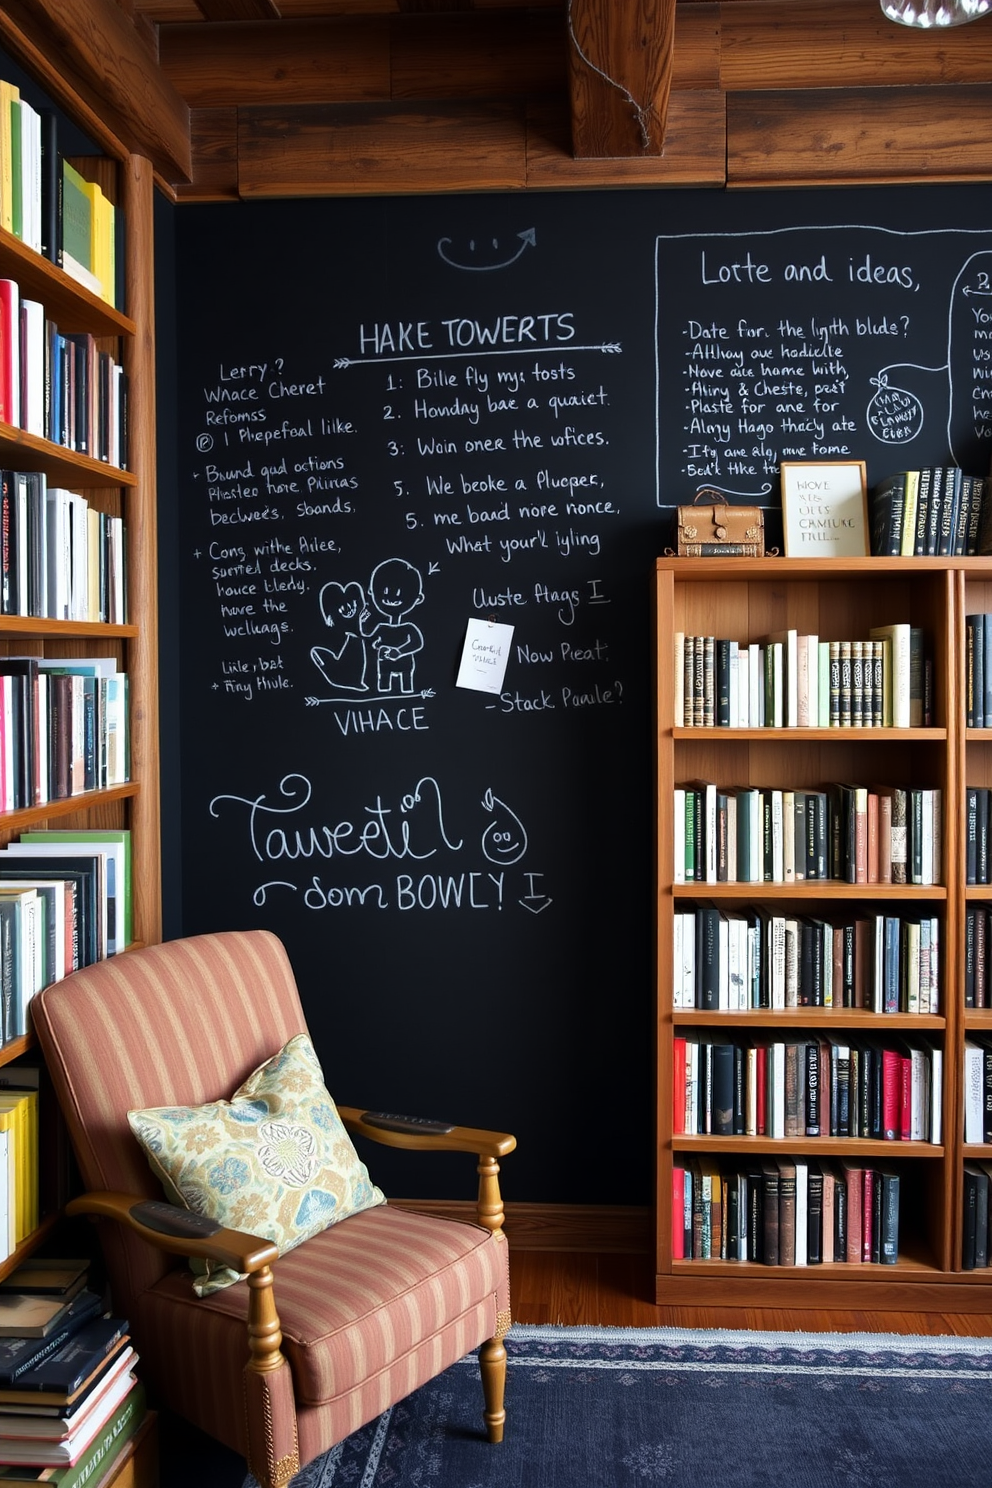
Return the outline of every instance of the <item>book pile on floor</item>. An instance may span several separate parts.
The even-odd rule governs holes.
[[[127,1321],[107,1315],[100,1297],[87,1287],[87,1264],[84,1260],[28,1260],[0,1283],[0,1482],[46,1482],[61,1488],[77,1488],[99,1481],[141,1423],[145,1410],[144,1390],[132,1373],[138,1358],[130,1344]]]

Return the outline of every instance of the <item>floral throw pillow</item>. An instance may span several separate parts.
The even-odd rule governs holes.
[[[301,1033],[252,1073],[228,1101],[223,1099],[198,1107],[162,1107],[128,1112],[129,1125],[171,1200],[231,1228],[274,1241],[281,1254],[343,1218],[386,1201],[357,1154],[324,1083],[321,1068],[309,1037]],[[194,1261],[194,1290],[202,1297],[244,1278],[221,1263]]]

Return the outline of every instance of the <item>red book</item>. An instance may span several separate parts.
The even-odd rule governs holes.
[[[865,1168],[862,1173],[862,1261],[870,1264],[872,1252],[874,1211],[873,1213],[874,1169]]]
[[[677,1135],[685,1134],[686,1072],[686,1041],[684,1037],[678,1036],[673,1039],[673,1133]]]
[[[901,1075],[900,1090],[900,1119],[899,1134],[901,1140],[910,1140],[912,1127],[912,1060],[909,1055],[900,1054],[900,1071]]]
[[[684,1260],[684,1235],[685,1168],[675,1163],[672,1173],[672,1248],[673,1260]]]
[[[767,1127],[766,1116],[767,1086],[767,1047],[759,1045],[756,1050],[756,1100],[757,1122],[757,1136],[765,1136]]]
[[[15,280],[0,278],[0,421],[16,427],[20,421],[20,301],[19,288]]]
[[[880,877],[879,844],[879,798],[876,794],[869,792],[867,800],[868,805],[867,816],[867,882],[872,883],[878,882]]]
[[[883,1051],[882,1078],[882,1117],[883,1137],[888,1140],[894,1140],[898,1137],[901,1127],[902,1085],[902,1060],[898,1052],[886,1047]]]

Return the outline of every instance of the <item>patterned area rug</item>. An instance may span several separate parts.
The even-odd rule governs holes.
[[[648,1488],[655,1483],[668,1488],[984,1488],[992,1483],[989,1419],[992,1399],[992,1340],[864,1335],[514,1326],[508,1338],[507,1439],[494,1448],[481,1435],[481,1386],[474,1356],[462,1361],[299,1473],[292,1488]]]

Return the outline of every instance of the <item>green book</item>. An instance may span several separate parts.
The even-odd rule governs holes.
[[[88,186],[79,172],[67,161],[63,160],[62,241],[63,255],[71,258],[76,263],[92,273],[93,267],[91,259],[92,229],[92,205]]]
[[[24,194],[22,148],[22,120],[20,98],[12,98],[10,108],[10,135],[12,190],[12,232],[19,238],[24,239],[24,219],[23,208]]]

